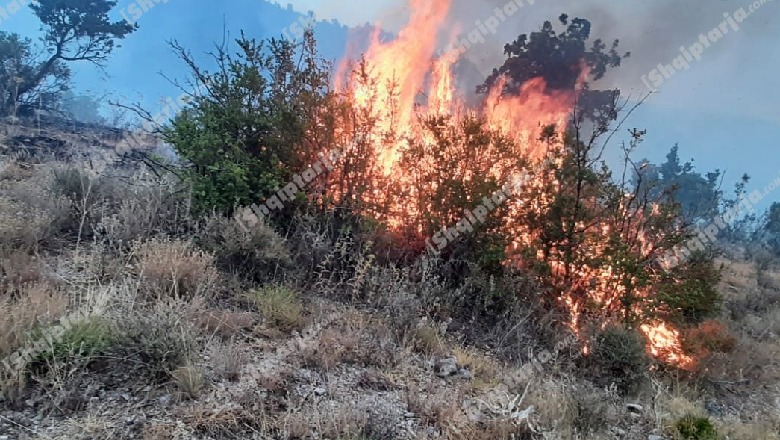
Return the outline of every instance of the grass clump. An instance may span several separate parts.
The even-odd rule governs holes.
[[[707,417],[699,417],[691,415],[687,415],[677,421],[675,427],[680,436],[681,439],[688,440],[718,440],[719,437],[716,429]]]
[[[36,360],[44,362],[60,362],[65,363],[78,359],[88,360],[109,350],[116,341],[116,333],[105,319],[93,316],[79,320],[63,327],[59,335],[53,335],[49,349],[40,353]],[[44,338],[40,331],[38,338]]]
[[[283,286],[268,286],[253,291],[247,294],[247,299],[260,310],[269,325],[282,331],[289,332],[302,328],[304,324],[303,307],[301,302],[298,297],[298,292],[291,288]]]

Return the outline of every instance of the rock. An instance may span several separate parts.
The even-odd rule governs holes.
[[[170,403],[172,399],[172,396],[169,394],[167,394],[162,396],[158,399],[161,406],[168,406]]]
[[[447,357],[449,358],[441,359],[437,360],[434,365],[434,372],[437,376],[441,378],[445,378],[453,376],[458,374],[459,370],[457,363],[456,357]]]
[[[626,406],[627,410],[632,413],[641,413],[643,412],[643,408],[641,405],[633,403],[627,403]]]
[[[326,389],[321,387],[318,387],[313,390],[313,391],[316,396],[322,396],[326,394]]]
[[[627,434],[625,430],[618,427],[613,427],[612,430],[612,432],[616,435],[621,437],[626,435]]]
[[[660,436],[656,435],[649,435],[648,438],[648,440],[664,440],[664,438]]]
[[[725,415],[725,411],[722,405],[717,402],[713,400],[709,400],[704,405],[707,412],[711,415],[717,417],[721,417]]]
[[[473,375],[472,374],[468,368],[461,368],[458,374],[464,379],[469,381],[473,379]]]

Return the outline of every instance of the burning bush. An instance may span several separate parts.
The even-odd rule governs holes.
[[[507,64],[484,84],[482,105],[472,109],[454,87],[453,67],[461,55],[456,51],[436,54],[437,37],[448,12],[450,1],[427,2],[412,0],[410,23],[393,41],[383,42],[376,32],[359,63],[344,61],[331,79],[315,55],[314,39],[309,33],[300,47],[273,41],[266,46],[240,38],[241,57],[221,57],[220,71],[213,75],[194,69],[207,93],[198,96],[168,130],[168,139],[193,166],[197,192],[203,203],[230,211],[235,203],[250,204],[270,195],[320,153],[339,148],[339,165],[311,182],[306,195],[311,205],[336,214],[331,218],[358,219],[390,231],[418,254],[426,237],[428,248],[454,264],[448,281],[468,297],[459,303],[473,312],[476,304],[495,303],[496,279],[519,272],[539,283],[545,308],[563,317],[559,323],[578,335],[587,351],[590,338],[613,324],[642,331],[649,352],[664,361],[684,367],[693,361],[683,352],[678,328],[712,316],[717,308],[717,272],[708,253],[666,268],[662,256],[690,237],[677,203],[665,193],[655,193],[642,183],[643,174],[630,157],[645,133],[635,131],[631,144],[623,147],[625,163],[622,179],[615,178],[602,159],[609,122],[617,117],[616,90],[593,99],[589,83],[620,63],[616,41],[608,52],[598,39],[589,52],[585,48],[591,32],[588,20],[559,18],[568,30],[558,35],[547,22],[541,32],[519,38],[509,50]],[[558,41],[566,47],[538,73],[527,71],[542,54],[534,48]],[[471,290],[465,284],[473,273],[485,273],[490,288]],[[273,221],[289,228],[288,213],[277,213]],[[302,55],[303,63],[291,62],[295,53]],[[181,49],[182,57],[193,67],[192,59]]]

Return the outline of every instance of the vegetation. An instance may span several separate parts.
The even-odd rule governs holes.
[[[40,21],[47,58],[37,59],[30,39],[4,32],[0,33],[0,105],[0,113],[15,115],[21,105],[32,108],[57,109],[63,94],[68,88],[70,73],[67,63],[84,61],[99,65],[105,63],[115,47],[116,40],[124,38],[137,28],[125,21],[111,22],[107,14],[116,6],[116,1],[106,0],[80,0],[64,2],[57,0],[41,0],[32,4],[31,8]]]
[[[0,366],[1,405],[23,418],[43,414],[69,438],[167,438],[397,438],[403,435],[440,439],[599,438],[657,435],[682,439],[776,438],[779,425],[771,387],[753,387],[750,395],[733,391],[750,383],[776,384],[780,299],[777,273],[770,263],[736,262],[727,267],[716,265],[717,243],[704,244],[669,268],[661,258],[696,237],[695,224],[740,202],[746,178],[730,201],[719,190],[720,172],[699,175],[690,163],[681,164],[676,147],[659,166],[631,159],[646,135],[638,131],[623,149],[625,169],[615,172],[604,165],[602,144],[619,109],[611,99],[587,115],[603,117],[585,137],[582,117],[542,126],[535,140],[545,153],[534,155],[516,138],[497,129],[484,114],[424,113],[404,135],[382,126],[374,110],[382,98],[366,93],[368,105],[332,88],[329,66],[318,57],[312,33],[301,42],[238,40],[217,47],[215,71],[204,70],[181,44],[172,44],[195,78],[188,103],[161,133],[182,158],[181,164],[163,163],[138,151],[114,164],[62,163],[45,158],[12,159],[0,174],[0,355],[24,360],[18,364]],[[529,37],[523,35],[507,47],[507,62],[497,71],[508,75],[516,88],[541,75],[558,91],[574,91],[585,64],[591,69],[586,88],[622,61],[615,42],[609,50],[597,39],[589,51],[590,22],[561,16],[565,31],[557,34],[549,22]],[[46,41],[65,41],[55,66],[96,45],[107,50],[132,28],[106,21],[113,2],[37,3],[36,11],[43,21],[65,16],[72,27],[51,26]],[[334,147],[343,153],[338,167],[320,172],[270,216],[258,208]],[[753,240],[770,250],[780,234],[780,204],[772,205]],[[398,146],[396,159],[405,179],[386,173],[377,143]],[[352,72],[358,88],[378,90],[367,59]],[[503,191],[520,168],[532,182],[517,192]],[[482,221],[462,222],[495,196]],[[442,248],[430,245],[442,228],[451,228]],[[40,336],[58,325],[65,330],[50,342]],[[732,419],[729,410],[752,417],[750,423]],[[90,318],[68,322],[61,318],[77,313]],[[96,23],[82,13],[96,7]],[[76,32],[90,23],[98,30]],[[483,86],[496,84],[497,72]],[[67,45],[78,40],[88,48]]]
[[[215,208],[230,215],[236,206],[247,206],[264,202],[306,165],[314,161],[314,143],[327,141],[308,137],[308,128],[320,121],[324,90],[328,87],[327,66],[317,58],[312,34],[308,34],[302,47],[285,40],[255,41],[243,37],[236,41],[239,51],[236,56],[228,46],[220,47],[214,58],[219,68],[213,73],[200,68],[186,49],[174,43],[173,47],[191,69],[198,89],[193,91],[191,104],[175,118],[164,134],[164,139],[172,145],[180,156],[188,162],[198,209],[205,213]]]

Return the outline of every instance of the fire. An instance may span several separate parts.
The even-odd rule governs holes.
[[[362,157],[372,150],[377,158],[376,174],[368,177],[362,185],[370,187],[361,201],[365,206],[380,206],[384,209],[364,208],[375,218],[394,228],[421,223],[432,201],[420,200],[424,185],[435,187],[436,183],[427,181],[400,166],[399,162],[409,142],[419,142],[429,149],[437,145],[423,125],[426,118],[439,117],[461,122],[465,116],[481,116],[489,128],[512,140],[512,155],[490,161],[488,173],[497,180],[506,180],[518,174],[516,158],[527,158],[530,166],[548,161],[560,163],[564,144],[561,134],[541,140],[542,128],[552,125],[566,126],[589,71],[583,63],[575,91],[549,91],[543,77],[527,81],[511,94],[505,93],[508,82],[503,77],[492,87],[480,108],[469,109],[456,90],[453,69],[462,54],[454,50],[438,55],[437,48],[451,5],[451,0],[409,0],[410,20],[391,42],[380,41],[380,27],[376,26],[360,64],[356,64],[345,58],[336,72],[336,90],[354,110],[356,132],[345,131],[362,150],[355,150],[356,156]],[[627,292],[626,285],[640,284],[638,280],[627,280],[612,264],[596,268],[586,265],[574,266],[568,262],[563,249],[552,249],[538,255],[538,260],[548,262],[561,294],[561,306],[568,311],[570,328],[584,340],[583,327],[600,321],[604,328],[608,321],[626,312],[620,300]],[[519,220],[531,212],[542,212],[553,200],[561,186],[553,175],[539,174],[530,185],[535,197],[510,202],[505,228],[515,238],[508,251],[525,248],[539,240],[538,232],[520,226]],[[648,340],[648,351],[659,359],[681,366],[688,365],[693,361],[684,355],[680,345],[680,333],[661,321],[640,326]],[[592,243],[605,243],[616,234],[626,241],[636,242],[645,250],[651,249],[644,236],[631,237],[606,226],[590,231]],[[461,146],[449,146],[453,150],[417,159],[416,165],[423,168],[436,166],[431,157],[446,157],[464,153]],[[331,195],[337,199],[349,199],[359,190],[340,186],[332,188]],[[605,244],[595,244],[588,250],[597,258],[605,258]],[[630,294],[646,299],[651,293],[639,286]],[[641,216],[626,209],[628,221],[641,222]],[[465,181],[488,176],[472,176],[464,168],[461,177]],[[489,160],[495,146],[490,145],[481,151]],[[346,170],[335,181],[352,177]],[[511,261],[520,265],[526,263],[514,255]],[[591,316],[594,303],[601,316]],[[475,162],[486,158],[474,157]]]
[[[652,355],[669,363],[677,365],[683,368],[690,368],[695,364],[695,360],[691,357],[683,354],[680,344],[680,335],[678,331],[670,327],[665,322],[655,322],[650,324],[645,324],[640,327],[642,331],[647,337],[650,342],[650,351]]]

